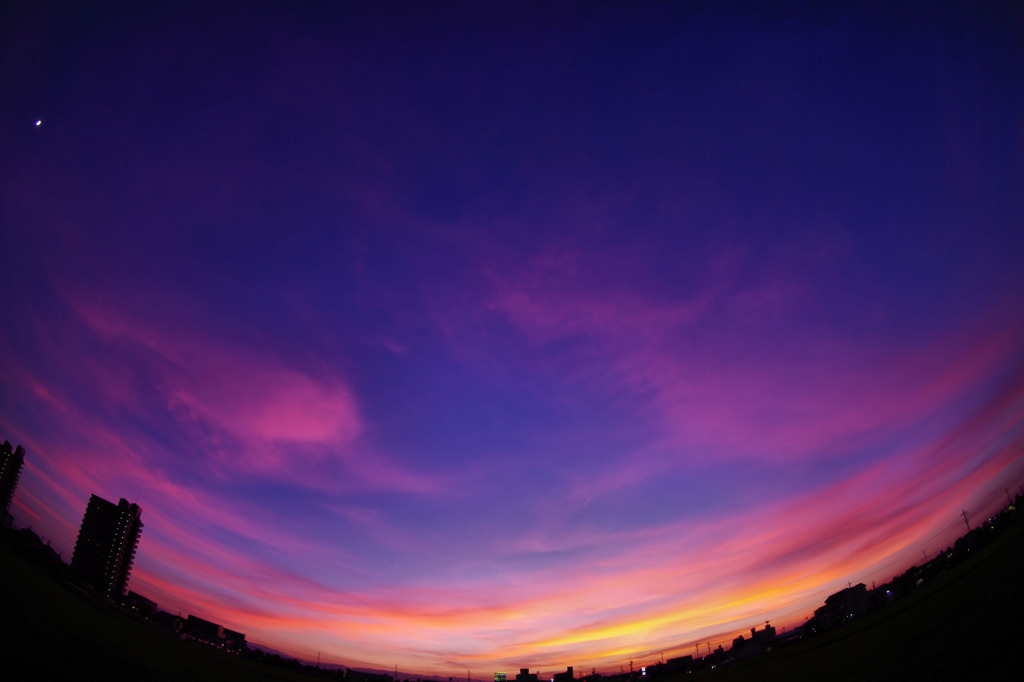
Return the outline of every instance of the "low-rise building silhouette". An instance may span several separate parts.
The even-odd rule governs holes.
[[[133,591],[129,591],[124,601],[125,606],[134,612],[146,618],[156,617],[158,606],[156,602],[141,595]]]
[[[750,638],[746,639],[742,634],[733,640],[732,652],[734,657],[741,658],[764,653],[771,650],[774,646],[776,638],[776,629],[766,622],[765,628],[759,631],[754,628],[750,629]]]
[[[694,667],[693,655],[687,655],[668,659],[665,661],[646,666],[646,677],[657,678],[668,676],[674,677],[683,674],[687,674],[693,671]]]
[[[804,626],[811,633],[830,630],[865,614],[872,610],[872,603],[865,584],[861,583],[844,589],[827,597],[824,605],[815,610],[814,615]]]
[[[158,609],[154,617],[154,621],[159,625],[176,635],[182,635],[185,621],[180,615],[176,615],[169,612]]]
[[[189,615],[184,627],[184,632],[187,637],[216,647],[235,652],[245,651],[247,647],[244,634],[225,628],[220,625],[195,616]]]
[[[693,658],[692,654],[668,659],[664,664],[664,673],[672,675],[690,673],[693,669]]]
[[[130,503],[122,497],[117,505],[92,494],[83,518],[70,566],[72,575],[89,588],[110,599],[118,599],[125,593],[142,529],[141,510],[137,504]]]
[[[516,675],[516,682],[539,682],[539,678],[537,673],[530,673],[528,668],[520,669],[520,673]]]

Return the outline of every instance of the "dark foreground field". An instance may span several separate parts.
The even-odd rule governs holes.
[[[175,680],[300,680],[308,682],[317,678],[260,663],[191,641],[183,641],[156,627],[91,601],[67,588],[63,583],[29,561],[7,542],[0,542],[0,680],[99,680],[118,681]]]
[[[732,680],[1021,680],[1024,644],[1024,523],[1017,521],[973,558],[890,607],[836,631],[740,664],[690,676],[685,679]],[[4,541],[0,551],[0,680],[312,680],[317,678],[251,661],[199,644],[177,640],[169,634],[87,600],[39,569]]]
[[[726,682],[745,680],[1024,680],[1024,520],[1019,519],[1001,531],[997,539],[974,556],[914,593],[877,612],[834,631],[731,667],[686,677]]]

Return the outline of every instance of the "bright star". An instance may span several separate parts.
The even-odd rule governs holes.
[[[42,122],[41,120],[37,120],[35,123],[36,128],[37,127],[41,126]]]

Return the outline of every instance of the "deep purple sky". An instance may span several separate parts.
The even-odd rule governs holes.
[[[0,437],[26,445],[26,468],[11,511],[69,557],[89,494],[139,500],[145,525],[131,586],[171,610],[201,615],[291,654],[338,663],[444,674],[569,666],[615,670],[626,661],[692,653],[694,641],[719,643],[763,620],[792,626],[848,581],[886,580],[962,532],[961,508],[979,522],[1024,480],[1024,14],[1012,3],[965,3],[952,9],[700,10],[692,3],[323,3],[6,3],[0,15]]]

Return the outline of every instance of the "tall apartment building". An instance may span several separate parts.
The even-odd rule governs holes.
[[[117,505],[92,494],[83,518],[70,566],[73,575],[97,592],[111,599],[120,598],[125,592],[143,525],[141,521],[141,510],[138,505],[129,503],[123,497]]]
[[[10,442],[5,440],[0,448],[0,505],[2,505],[2,522],[5,527],[11,526],[11,517],[9,511],[24,463],[25,450],[20,444],[14,449]]]

